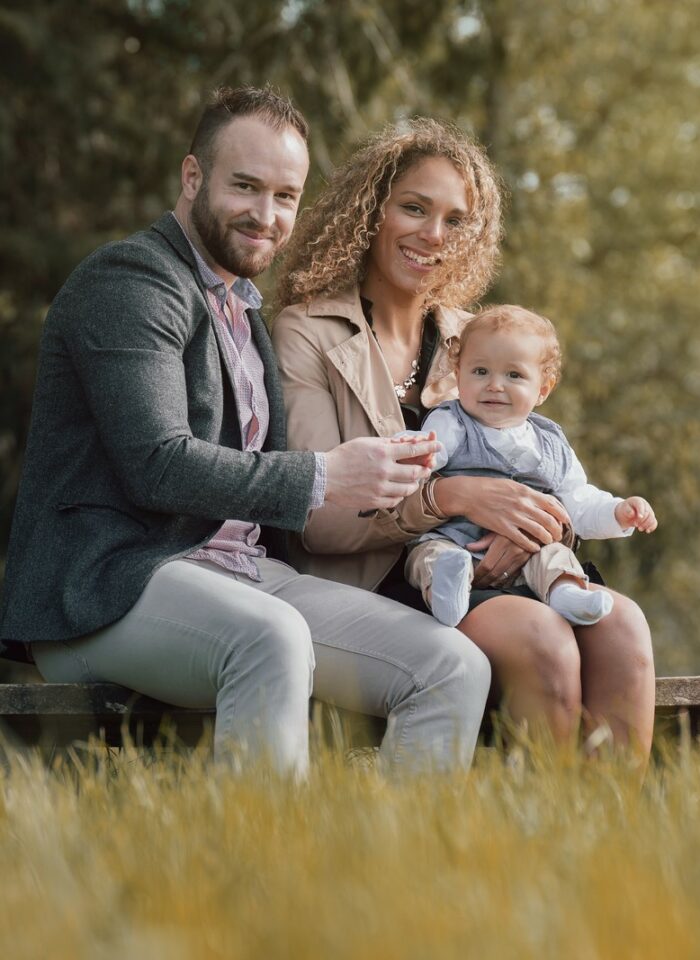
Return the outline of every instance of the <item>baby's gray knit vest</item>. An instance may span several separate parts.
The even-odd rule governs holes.
[[[542,492],[549,493],[560,486],[572,463],[571,449],[560,427],[552,421],[532,412],[527,419],[536,432],[542,454],[540,462],[528,472],[518,472],[515,466],[488,444],[482,425],[465,412],[458,400],[452,400],[439,405],[438,409],[445,410],[458,420],[462,433],[462,441],[445,466],[438,472],[443,476],[477,476],[500,477],[517,481]],[[429,539],[447,537],[463,547],[481,538],[487,531],[464,518],[451,518],[445,524],[419,537],[417,542]]]

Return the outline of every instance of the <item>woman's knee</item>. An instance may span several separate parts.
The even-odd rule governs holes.
[[[517,641],[521,648],[520,653],[526,675],[536,678],[542,694],[548,699],[570,711],[579,711],[581,703],[581,660],[575,637],[570,627],[548,608],[544,606],[542,615],[528,622]]]
[[[581,700],[580,657],[573,630],[561,617],[544,604],[520,598],[506,598],[510,602],[501,604],[498,612],[493,606],[493,617],[484,617],[488,612],[485,608],[477,625],[478,632],[475,639],[490,658],[496,688],[499,694],[507,696],[517,693],[521,698],[536,697],[546,710],[548,701],[573,713],[579,710]],[[466,631],[470,629],[471,614],[464,624]]]
[[[579,631],[579,640],[586,659],[596,664],[598,670],[603,669],[601,663],[617,674],[624,673],[631,683],[635,677],[642,679],[647,678],[654,673],[653,649],[649,627],[644,613],[635,601],[623,595],[615,593],[613,609],[610,614],[593,627]]]

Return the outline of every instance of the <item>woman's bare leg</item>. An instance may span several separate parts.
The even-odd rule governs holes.
[[[479,605],[463,619],[458,628],[486,654],[492,666],[491,702],[495,705],[503,702],[515,723],[526,721],[531,729],[546,724],[557,742],[569,742],[578,729],[581,710],[581,663],[575,636],[569,624],[542,602],[508,595],[493,598]]]
[[[650,632],[643,613],[634,601],[610,590],[614,597],[614,606],[612,612],[594,625],[575,628],[581,659],[582,694],[585,726],[589,730],[605,721],[611,729],[615,744],[631,744],[647,758],[650,752],[653,731],[655,696],[655,677]],[[589,589],[599,589],[593,584]]]

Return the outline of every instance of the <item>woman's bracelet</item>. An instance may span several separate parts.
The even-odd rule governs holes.
[[[435,498],[435,486],[440,477],[431,477],[423,487],[422,493],[424,502],[428,510],[436,519],[445,520],[449,518],[438,508]]]

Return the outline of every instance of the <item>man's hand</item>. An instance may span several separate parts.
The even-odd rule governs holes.
[[[543,494],[520,483],[506,479],[478,477],[451,477],[438,480],[434,492],[438,508],[447,516],[465,516],[478,525],[502,535],[527,552],[538,552],[539,546],[561,540],[564,524],[571,523],[568,515],[561,503],[554,496]]]
[[[482,560],[476,566],[472,585],[478,589],[483,589],[491,587],[502,587],[510,584],[517,577],[525,562],[531,557],[531,552],[516,545],[502,535],[492,533],[488,533],[478,541],[467,545],[467,549],[471,552],[486,552]]]
[[[632,496],[617,504],[614,511],[616,520],[624,530],[633,527],[645,533],[652,533],[657,527],[657,521],[653,510],[646,500],[637,496]]]
[[[434,440],[415,441],[411,446],[411,463],[400,462],[406,446],[386,438],[358,438],[340,445],[326,454],[327,474],[326,500],[339,506],[359,508],[363,511],[392,508],[417,489],[420,481],[429,477],[431,469],[421,463],[427,461],[440,449],[440,444]]]

